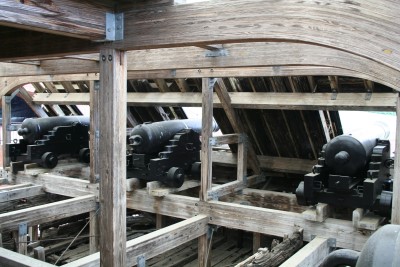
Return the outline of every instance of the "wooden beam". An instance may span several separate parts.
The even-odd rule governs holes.
[[[399,23],[396,19],[400,9],[400,4],[387,0],[378,5],[364,2],[359,0],[355,2],[338,2],[332,3],[328,0],[309,2],[307,4],[283,1],[243,0],[232,2],[228,0],[214,2],[212,1],[191,4],[152,8],[151,12],[145,9],[125,11],[125,39],[109,45],[115,48],[127,50],[189,45],[198,46],[239,42],[257,41],[262,42],[274,40],[302,43],[311,43],[327,47],[332,47],[375,60],[396,69],[400,69],[400,55],[395,55],[393,50],[400,41],[399,35],[393,36],[393,31],[398,33]],[[366,16],[358,16],[361,10]],[[384,21],[381,14],[386,14]],[[269,9],[268,15],[263,11]],[[372,26],[371,21],[377,21]],[[237,16],[239,10],[241,15]]]
[[[22,98],[32,110],[38,117],[48,117],[47,113],[40,107],[42,106],[32,103],[32,96],[28,93],[24,87],[22,87],[18,88],[19,91],[18,96]]]
[[[97,81],[89,81],[90,101],[90,174],[89,179],[90,183],[95,184],[100,182],[98,180],[100,176],[99,171],[100,165],[99,142],[99,138],[96,137],[97,133],[99,133],[100,121],[100,117],[99,90],[100,83]],[[99,250],[99,238],[100,234],[99,227],[99,217],[97,211],[90,212],[90,218],[91,218],[89,226],[90,235],[89,240],[89,251],[91,255]]]
[[[29,267],[33,266],[42,267],[50,267],[55,265],[51,264],[20,254],[0,247],[0,265],[2,266],[17,267]]]
[[[227,117],[233,129],[237,133],[243,134],[245,133],[244,129],[242,125],[243,123],[237,115],[233,107],[231,98],[224,83],[222,79],[217,79],[217,85],[215,88],[216,93],[219,99]],[[259,164],[255,150],[252,144],[248,144],[248,157],[242,160],[248,161],[248,164],[254,172],[254,173],[259,174],[260,170]]]
[[[280,265],[280,267],[298,267],[317,266],[330,252],[331,248],[328,243],[328,239],[317,236],[290,258]]]
[[[201,201],[208,201],[208,192],[212,186],[212,147],[210,143],[210,139],[212,136],[213,114],[213,94],[215,79],[213,78],[202,78],[202,120],[201,143],[201,175],[200,198]],[[198,258],[199,266],[203,266],[206,267],[211,266],[209,251],[210,240],[208,235],[206,234],[199,236],[198,243]]]
[[[396,93],[373,93],[370,100],[365,100],[365,93],[339,93],[336,100],[331,100],[331,93],[274,93],[234,92],[228,94],[231,100],[231,107],[245,109],[275,109],[298,110],[313,110],[317,109],[336,110],[390,111],[394,111],[396,107]],[[201,93],[179,93],[172,92],[168,93],[128,93],[127,98],[127,104],[131,106],[167,106],[182,107],[201,106]],[[37,104],[49,104],[80,105],[89,104],[89,93],[72,93],[66,94],[60,93],[54,94],[38,93],[33,96],[33,102]],[[223,106],[218,98],[216,94],[213,95],[214,107],[219,108]]]
[[[27,29],[80,38],[94,40],[101,40],[105,39],[106,23],[106,18],[105,14],[108,9],[99,5],[92,4],[89,2],[80,2],[65,0],[53,0],[50,2],[45,2],[37,0],[21,1],[18,2],[10,0],[4,0],[0,6],[0,11],[2,15],[0,18],[0,25],[23,28]]]
[[[264,170],[274,171],[279,172],[296,173],[303,174],[307,173],[311,171],[313,166],[317,163],[315,160],[292,158],[279,157],[263,156],[258,155],[257,157],[260,164],[260,168]],[[235,166],[237,163],[236,155],[232,153],[228,152],[218,151],[213,151],[213,163],[218,164],[229,166]]]
[[[6,231],[17,230],[18,228],[18,224],[26,222],[29,226],[36,225],[79,214],[85,213],[96,209],[96,203],[94,195],[87,195],[89,196],[78,197],[66,200],[20,210],[9,212],[4,214],[0,214],[0,228],[2,232]]]
[[[11,143],[11,131],[8,130],[8,127],[11,126],[11,103],[12,97],[10,96],[3,96],[2,99],[2,161],[3,169],[4,169],[10,165],[10,158],[8,154],[7,146],[4,144]]]
[[[208,217],[205,215],[198,215],[194,217],[153,232],[143,236],[131,240],[126,243],[127,251],[126,250],[127,258],[127,264],[123,266],[133,266],[137,264],[137,260],[140,256],[147,260],[153,257],[179,246],[206,233],[207,229]],[[80,267],[99,266],[100,263],[99,258],[99,253],[96,253],[62,266],[67,267]]]
[[[28,186],[20,188],[10,189],[8,188],[0,189],[0,202],[4,202],[18,199],[25,198],[41,194],[43,193],[42,188],[42,186],[38,185],[31,185],[33,186]]]
[[[400,224],[400,155],[399,155],[394,158],[394,164],[393,195],[392,210],[391,223],[394,224]],[[400,151],[400,96],[398,96],[397,99],[397,105],[396,112],[397,118],[396,127],[395,150],[396,151]]]
[[[127,100],[126,56],[124,52],[112,49],[102,49],[100,53],[100,77],[99,100],[100,119],[99,132],[99,151],[101,165],[99,166],[100,184],[100,261],[102,266],[108,266],[113,267],[126,265],[126,202],[125,200],[126,194],[126,108],[125,104]]]
[[[270,76],[292,75],[338,75],[353,76],[363,78],[381,83],[398,90],[400,86],[396,77],[400,76],[399,71],[382,65],[372,60],[336,49],[304,43],[272,42],[270,43],[250,43],[225,45],[228,52],[227,56],[217,57],[206,57],[203,49],[195,47],[141,50],[128,52],[128,77],[141,79],[146,78],[174,78],[207,77]],[[15,71],[8,63],[0,64],[0,76],[7,77],[11,76],[57,74],[86,73],[95,73],[99,72],[98,62],[92,60],[74,59],[42,60],[40,66],[31,68],[16,66]],[[263,73],[259,68],[264,68]],[[277,57],[277,53],[282,55]]]
[[[269,209],[216,201],[210,201],[207,203],[203,203],[196,198],[170,194],[162,198],[156,198],[148,196],[147,192],[143,190],[137,190],[133,193],[128,194],[127,203],[126,207],[153,213],[157,212],[163,215],[181,218],[190,218],[197,214],[201,213],[208,214],[210,218],[210,224],[220,225],[225,227],[270,235],[278,236],[282,237],[289,232],[293,232],[298,227],[304,228],[304,241],[311,241],[314,235],[328,238],[332,237],[336,238],[337,247],[361,250],[369,235],[368,233],[362,233],[353,227],[352,222],[343,220],[328,218],[323,222],[311,222],[306,220],[298,213]]]

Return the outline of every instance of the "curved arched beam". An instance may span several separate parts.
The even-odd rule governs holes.
[[[17,88],[23,85],[30,83],[38,82],[73,81],[83,81],[98,80],[99,78],[98,73],[91,73],[89,74],[84,74],[62,75],[48,75],[34,76],[16,77],[0,78],[0,97],[4,96],[9,94]]]
[[[400,21],[397,16],[400,12],[400,2],[395,0],[277,0],[219,0],[221,1],[204,2],[193,4],[143,9],[135,9],[125,12],[125,39],[108,44],[115,48],[128,50],[180,46],[213,44],[260,41],[284,41],[308,43],[335,48],[379,62],[400,71]]]
[[[395,89],[400,89],[400,72],[375,61],[340,50],[308,44],[278,42],[276,43],[260,43],[230,44],[224,46],[225,56],[213,57],[207,57],[204,49],[196,47],[156,49],[139,51],[132,51],[128,53],[128,71],[143,72],[148,74],[154,70],[168,70],[172,71],[198,69],[238,68],[243,67],[272,67],[274,76],[283,66],[320,67],[330,67],[342,69],[343,75],[359,77],[360,74],[365,78],[384,84]],[[82,60],[63,59],[59,60],[43,60],[40,67],[32,66],[24,68],[24,75],[55,74],[82,73],[89,73],[98,72],[98,62]],[[317,71],[308,75],[323,75]],[[235,73],[231,71],[231,76],[243,76]],[[198,77],[203,77],[203,73],[198,73]],[[4,71],[0,73],[9,74],[13,73]],[[290,75],[301,75],[294,72]],[[19,71],[13,75],[21,75]],[[349,75],[343,70],[349,70]],[[219,76],[213,73],[210,75]],[[353,75],[355,71],[358,75]],[[222,76],[229,76],[220,74]]]
[[[280,42],[272,43],[257,43],[235,44],[224,45],[224,52],[227,56],[211,57],[206,57],[204,49],[195,47],[158,49],[137,51],[128,52],[128,70],[145,70],[168,69],[174,70],[196,68],[220,68],[243,67],[260,67],[264,66],[277,67],[293,65],[306,66],[320,66],[346,69],[366,75],[372,80],[379,80],[384,84],[394,88],[400,88],[400,69],[399,71],[369,59],[340,50],[308,44]],[[321,75],[317,73],[314,75]]]

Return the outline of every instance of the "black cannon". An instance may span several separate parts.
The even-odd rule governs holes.
[[[127,156],[127,176],[146,180],[147,181],[159,181],[168,186],[178,188],[182,186],[185,176],[190,174],[194,175],[200,172],[200,154],[201,144],[199,134],[201,130],[201,121],[197,120],[174,120],[170,121],[166,121],[142,124],[133,128],[129,138],[129,142],[133,152]],[[218,131],[218,126],[214,124],[214,131]]]
[[[383,215],[389,215],[391,210],[392,194],[390,174],[390,168],[392,161],[390,158],[390,142],[384,139],[388,137],[388,131],[383,124],[377,124],[367,129],[362,129],[355,131],[351,134],[338,136],[323,146],[317,165],[314,165],[312,173],[306,174],[296,190],[297,202],[301,205],[314,205],[319,202],[341,207],[362,208],[371,210]]]
[[[83,116],[63,116],[65,117],[33,118],[25,119],[17,133],[24,138],[17,141],[19,142],[6,144],[6,152],[11,161],[33,162],[47,168],[54,168],[58,162],[58,155],[67,154],[78,157],[80,161],[89,163],[89,126],[90,118]]]

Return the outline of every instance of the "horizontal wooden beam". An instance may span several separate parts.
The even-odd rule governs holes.
[[[281,263],[280,267],[294,267],[292,266],[301,267],[314,266],[318,266],[321,262],[330,252],[334,248],[329,245],[328,239],[319,237],[317,236],[301,249],[282,264]]]
[[[96,200],[94,195],[90,195],[86,196],[83,196],[39,206],[10,212],[4,214],[0,214],[0,231],[9,231],[18,229],[18,225],[21,223],[26,223],[30,226],[34,225],[38,225],[47,222],[53,221],[59,219],[68,217],[83,213],[92,211],[96,209]]]
[[[356,77],[361,75],[370,80],[381,83],[393,88],[399,89],[400,84],[397,78],[400,72],[369,59],[340,50],[327,47],[301,43],[272,42],[270,43],[258,43],[228,44],[224,45],[225,56],[217,57],[207,57],[205,50],[198,47],[187,47],[141,50],[128,52],[128,72],[138,72],[144,76],[148,76],[152,73],[181,77],[183,72],[186,73],[186,77],[200,77],[208,74],[214,77],[228,77],[244,76],[239,69],[269,67],[273,72],[273,76],[279,75],[285,67],[299,70],[306,68],[314,68],[314,72],[319,66],[332,69],[339,68],[348,76],[353,72],[357,73]],[[0,76],[42,75],[49,74],[94,73],[99,71],[98,62],[91,60],[64,58],[65,59],[44,60],[40,61],[40,66],[24,66],[14,65],[16,69],[10,69],[11,63],[0,64]],[[268,72],[259,74],[258,76],[268,76]],[[320,75],[324,74],[315,72],[314,75]],[[302,75],[299,73],[291,75]]]
[[[80,1],[62,0],[43,1],[35,0],[23,1],[3,0],[0,5],[0,25],[20,28],[50,33],[54,34],[70,36],[84,39],[97,40],[104,40],[106,29],[106,13],[109,9],[103,6]]]
[[[133,193],[127,193],[127,207],[133,209],[181,218],[189,218],[201,213],[208,214],[210,218],[210,224],[220,225],[226,227],[276,236],[283,236],[288,233],[292,232],[298,228],[304,228],[304,241],[310,241],[314,235],[328,238],[332,237],[336,238],[336,243],[338,247],[361,250],[368,237],[368,234],[360,233],[353,226],[351,221],[327,218],[323,223],[307,221],[300,213],[289,212],[230,203],[215,201],[211,201],[207,203],[201,202],[196,198],[174,195],[168,195],[162,198],[156,198],[149,196],[145,190],[137,190]]]
[[[316,160],[301,159],[295,158],[275,157],[258,155],[257,157],[260,163],[260,168],[264,170],[274,171],[278,172],[293,173],[304,174],[309,172],[312,170],[312,166],[316,164]],[[230,166],[235,166],[237,163],[237,155],[229,152],[219,151],[213,151],[213,163],[218,164]]]
[[[161,229],[140,237],[139,237],[127,242],[126,246],[127,248],[127,266],[133,266],[137,264],[138,257],[141,256],[146,260],[165,252],[207,233],[208,216],[204,215],[198,215],[183,221]],[[96,253],[62,266],[67,267],[79,267],[100,266],[100,260],[99,253]]]
[[[10,188],[0,189],[0,202],[3,202],[13,200],[30,197],[44,193],[41,185],[29,185],[24,187],[16,188]]]
[[[54,265],[33,258],[10,250],[5,249],[1,247],[0,248],[0,266],[17,267],[29,267],[33,266],[40,267],[54,267]]]
[[[231,103],[233,108],[251,109],[272,109],[295,110],[316,110],[320,109],[327,110],[344,110],[383,111],[394,111],[396,106],[396,93],[373,93],[370,100],[366,100],[366,94],[362,93],[339,93],[334,101],[331,93],[259,93],[235,92],[229,94],[231,98]],[[201,106],[201,93],[180,93],[170,92],[168,93],[128,93],[127,104],[131,106],[175,106],[182,107]],[[37,104],[68,104],[72,105],[83,104],[89,104],[89,93],[55,93],[51,94],[39,93],[33,96],[33,102]],[[221,104],[217,96],[214,93],[214,107],[221,108]]]

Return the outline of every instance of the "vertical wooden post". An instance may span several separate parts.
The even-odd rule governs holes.
[[[96,183],[100,182],[95,178],[99,177],[99,138],[95,137],[99,134],[99,124],[100,126],[99,118],[100,110],[99,97],[100,81],[89,81],[90,99],[90,175],[89,179],[90,183]],[[99,247],[99,219],[97,211],[91,211],[89,215],[90,216],[89,233],[89,253],[92,254],[98,251]]]
[[[45,261],[45,252],[44,248],[45,247],[39,246],[35,248],[34,249],[34,258],[39,260],[41,261]]]
[[[0,248],[3,247],[2,235],[0,232]]]
[[[156,229],[161,229],[163,226],[163,215],[162,215],[158,213],[156,213]]]
[[[210,144],[209,140],[212,136],[213,112],[213,88],[215,83],[215,79],[211,78],[202,78],[202,129],[201,140],[202,144],[201,153],[201,177],[200,200],[203,201],[207,201],[208,197],[208,190],[211,189],[212,181],[212,161],[211,157],[212,153],[212,148]],[[204,267],[211,266],[210,254],[212,254],[207,251],[210,244],[207,234],[199,237],[198,242],[198,261],[200,267]]]
[[[10,143],[11,141],[11,132],[7,129],[11,122],[11,96],[3,96],[2,99],[2,138],[3,166],[3,170],[10,165],[10,158],[6,155],[9,153],[7,153],[5,144]]]
[[[242,181],[245,185],[247,181],[247,136],[243,134],[241,135],[242,141],[238,143],[238,149],[237,153],[238,157],[237,172],[237,181]]]
[[[257,253],[259,248],[261,247],[261,234],[259,233],[254,232],[253,235],[253,254]]]
[[[125,52],[112,49],[105,48],[100,50],[100,78],[99,101],[99,116],[100,120],[99,131],[99,154],[101,163],[99,167],[100,191],[100,262],[101,266],[117,267],[126,265],[126,133],[127,71],[126,56]]]
[[[19,226],[19,230],[17,232],[17,252],[24,255],[27,255],[27,239],[28,229],[27,224],[22,224],[22,222]]]
[[[29,234],[31,238],[31,242],[36,242],[39,238],[39,230],[38,232],[39,228],[38,225],[34,225],[30,227],[29,228]]]
[[[397,116],[396,130],[395,149],[394,168],[393,191],[392,213],[391,222],[393,224],[400,224],[400,94],[397,98],[396,114]]]

